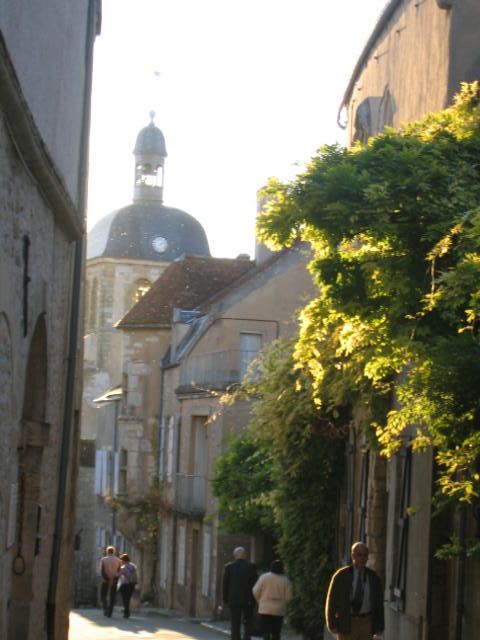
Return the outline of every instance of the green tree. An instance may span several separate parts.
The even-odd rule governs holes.
[[[308,638],[319,639],[323,636],[323,607],[329,578],[334,567],[332,563],[336,517],[337,490],[342,472],[343,452],[343,438],[348,417],[323,412],[314,404],[309,370],[296,367],[293,358],[293,342],[287,343],[276,340],[255,366],[255,375],[245,382],[243,387],[225,401],[234,402],[239,396],[252,399],[252,418],[248,426],[247,434],[234,441],[233,446],[218,462],[215,478],[215,490],[230,531],[246,531],[244,515],[251,505],[268,504],[274,515],[278,545],[277,551],[284,561],[293,586],[295,597],[289,608],[289,618],[293,626]],[[265,463],[261,475],[265,472],[269,478],[263,478],[257,491],[258,460]],[[264,525],[266,521],[257,518],[253,521]]]
[[[319,287],[319,296],[303,310],[295,357],[298,367],[307,367],[312,377],[315,402],[323,413],[351,411],[373,445],[389,456],[403,443],[407,429],[414,450],[434,446],[439,470],[438,485],[441,499],[460,503],[480,502],[480,393],[480,355],[478,331],[480,312],[480,117],[478,84],[464,85],[453,106],[395,131],[391,130],[349,150],[335,146],[322,147],[302,175],[288,185],[271,180],[265,191],[269,204],[256,223],[259,238],[274,246],[291,244],[298,238],[311,242],[315,255],[311,268]],[[392,409],[392,394],[400,399],[400,408]]]
[[[249,432],[230,439],[228,451],[217,460],[212,486],[214,495],[218,498],[218,508],[221,515],[220,528],[229,533],[240,533],[252,535],[265,535],[275,537],[276,529],[270,499],[272,488],[271,462],[269,452],[260,450]]]

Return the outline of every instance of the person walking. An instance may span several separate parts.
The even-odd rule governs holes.
[[[106,555],[100,559],[100,571],[102,578],[101,591],[100,595],[104,613],[107,617],[111,617],[115,603],[117,586],[117,574],[121,566],[121,561],[116,555],[116,550],[114,546],[108,546],[106,549]]]
[[[260,627],[264,640],[280,640],[281,630],[286,609],[287,604],[292,598],[292,590],[290,582],[284,574],[283,563],[277,559],[272,562],[270,571],[260,576],[253,588],[253,593],[258,605],[258,612],[260,615]]]
[[[242,547],[236,547],[233,552],[234,560],[226,565],[224,571],[222,588],[223,602],[228,605],[230,610],[231,626],[231,640],[241,640],[241,626],[243,617],[243,640],[250,640],[251,634],[251,629],[254,607],[254,599],[252,590],[257,578],[257,572],[254,564],[248,561],[246,550]]]
[[[119,591],[122,599],[124,610],[123,617],[128,618],[130,617],[130,601],[134,591],[136,583],[138,582],[136,566],[131,562],[127,553],[120,554],[121,566],[117,576],[119,583]]]
[[[379,576],[372,570],[366,567],[369,551],[367,546],[362,542],[356,542],[352,545],[351,552],[352,564],[336,571],[332,577],[329,587],[326,601],[325,612],[327,627],[330,632],[337,635],[338,640],[371,640],[373,636],[382,633],[384,629],[383,589]]]

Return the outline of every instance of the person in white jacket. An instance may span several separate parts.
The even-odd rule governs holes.
[[[262,635],[265,640],[280,640],[280,635],[287,604],[292,598],[292,590],[290,582],[283,572],[283,564],[279,559],[272,562],[270,572],[261,575],[254,586],[252,591],[258,604],[258,612],[260,615]]]

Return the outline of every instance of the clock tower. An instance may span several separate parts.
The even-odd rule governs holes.
[[[85,278],[84,364],[82,410],[81,440],[95,442],[95,449],[103,455],[109,452],[113,457],[111,430],[113,422],[105,418],[107,409],[100,411],[94,399],[108,395],[110,389],[119,389],[123,383],[124,350],[131,347],[124,342],[123,333],[115,328],[116,324],[140,298],[171,263],[183,256],[210,256],[208,241],[203,227],[195,218],[184,211],[164,205],[164,165],[167,154],[163,133],[154,123],[155,114],[151,111],[149,124],[139,131],[133,151],[134,169],[133,202],[102,217],[88,233]],[[78,510],[78,530],[83,530],[82,539],[85,555],[77,557],[77,569],[82,575],[92,571],[91,558],[102,554],[102,547],[110,543],[122,549],[125,543],[112,522],[111,509],[103,509],[99,503],[87,501],[80,488],[79,503],[86,502],[86,511]],[[93,488],[89,484],[84,493],[93,496]],[[89,509],[96,504],[94,516]],[[96,579],[93,567],[92,582]],[[90,523],[87,532],[86,521]]]
[[[165,142],[163,134],[159,128],[154,125],[154,121],[155,113],[151,110],[150,115],[151,120],[148,126],[142,129],[138,134],[134,150],[135,162],[135,174],[134,203],[151,202],[157,202],[161,204],[163,201],[163,192],[164,162],[167,155]]]

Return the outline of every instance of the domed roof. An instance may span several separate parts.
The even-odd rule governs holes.
[[[134,203],[111,213],[99,221],[88,234],[87,245],[87,259],[99,257],[127,258],[164,261],[172,261],[184,254],[193,255],[210,256],[208,241],[202,225],[193,217],[184,211],[154,203]]]
[[[153,119],[156,113],[150,111],[151,122],[138,133],[133,153],[136,155],[154,155],[166,157],[167,155],[165,140],[162,131],[154,125]]]

